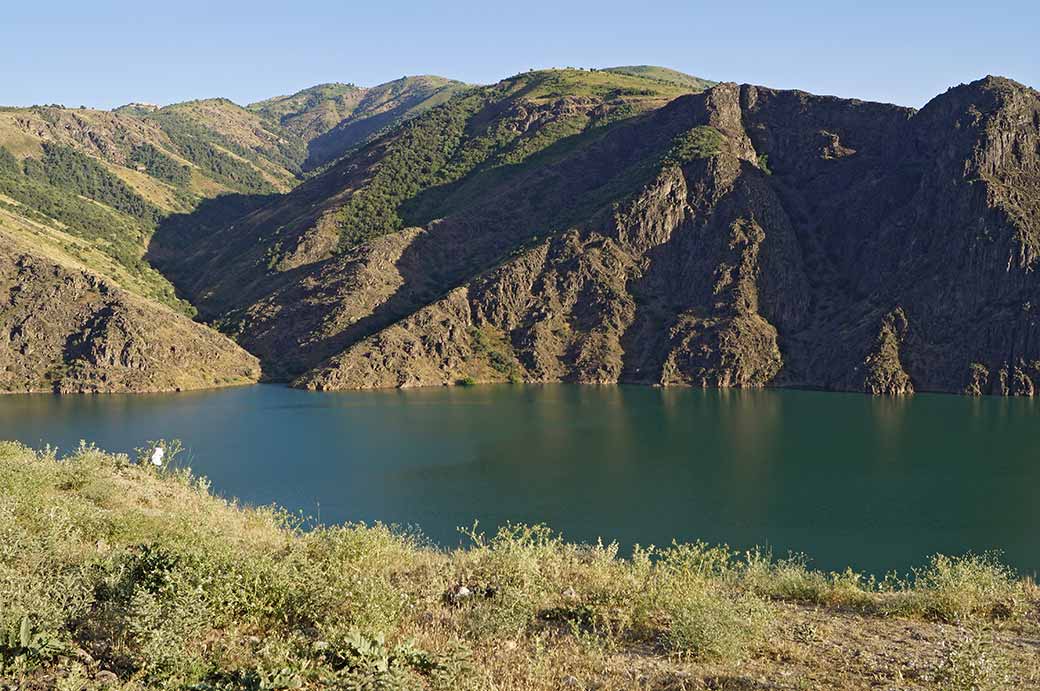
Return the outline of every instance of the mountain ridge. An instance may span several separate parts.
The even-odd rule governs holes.
[[[629,382],[707,386],[799,386],[896,394],[921,390],[1031,394],[1040,369],[1035,336],[1021,336],[1023,352],[1000,354],[1000,338],[970,325],[990,308],[965,294],[949,271],[930,284],[921,284],[916,273],[941,271],[934,258],[917,252],[902,227],[935,245],[939,231],[929,219],[944,218],[951,228],[978,225],[1023,259],[1015,268],[1005,256],[997,269],[1005,274],[1017,267],[1011,286],[997,270],[966,265],[953,254],[943,255],[946,266],[957,266],[998,303],[1028,300],[1036,230],[1029,191],[1035,183],[1030,130],[1014,123],[1036,109],[1036,92],[1008,80],[989,78],[953,89],[918,111],[904,107],[726,83],[632,118],[526,171],[481,188],[493,169],[477,169],[461,182],[482,189],[469,208],[455,201],[441,220],[372,237],[339,254],[320,254],[276,272],[271,293],[221,312],[225,326],[269,365],[285,362],[296,386],[321,389],[450,384],[459,381],[528,381]],[[539,218],[559,218],[566,198],[586,200],[591,207],[556,229],[534,232]],[[1033,331],[1032,317],[1019,318],[994,310],[985,328]],[[968,173],[980,160],[988,166],[986,195],[980,198]],[[936,302],[956,296],[971,319]],[[970,236],[955,236],[965,251],[984,251]],[[1010,158],[1001,148],[1002,137],[1022,140]],[[594,195],[611,179],[621,194]],[[995,266],[987,249],[979,259]],[[862,275],[857,262],[874,270]]]
[[[23,246],[183,311],[191,307],[262,360],[265,378],[321,389],[511,381],[717,386],[791,386],[897,394],[930,391],[1033,395],[1040,376],[1040,337],[1031,308],[1040,298],[1033,271],[1040,251],[1040,97],[1032,88],[995,76],[951,88],[919,109],[793,91],[711,82],[654,66],[530,71],[484,87],[412,77],[367,89],[344,83],[323,84],[242,107],[220,98],[159,107],[132,105],[115,112],[0,108],[0,232]],[[308,145],[339,129],[352,132],[342,157],[307,172]],[[349,117],[369,97],[362,118]]]

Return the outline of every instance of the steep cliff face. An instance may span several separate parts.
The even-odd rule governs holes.
[[[436,209],[436,221],[379,236],[341,253],[318,254],[277,271],[242,270],[247,291],[232,292],[220,276],[195,274],[189,290],[211,302],[216,317],[275,372],[304,387],[325,389],[446,384],[462,380],[618,382],[705,386],[805,386],[896,395],[928,390],[1031,395],[1040,372],[1040,342],[1034,310],[1040,296],[1036,267],[1040,235],[1040,98],[1036,91],[1003,79],[989,78],[950,90],[920,110],[728,83],[575,137],[522,165],[480,169],[405,204]],[[333,211],[369,183],[365,174],[392,144],[378,141],[362,154],[308,184],[311,207]],[[256,218],[226,235],[243,244],[268,242]],[[303,210],[301,192],[264,210],[271,218]]]
[[[125,291],[91,273],[60,264],[16,245],[9,237],[0,233],[0,392],[129,392],[182,390],[255,382],[261,374],[257,360],[223,336],[166,308]]]

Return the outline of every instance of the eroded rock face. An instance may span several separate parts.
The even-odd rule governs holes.
[[[894,395],[930,390],[978,394],[1033,395],[1040,370],[1040,332],[1034,306],[1040,303],[1040,98],[1037,92],[1004,79],[990,78],[950,90],[921,110],[728,84],[682,98],[648,115],[623,123],[573,151],[490,184],[482,200],[428,225],[388,235],[342,255],[292,265],[254,299],[228,314],[242,342],[302,387],[329,389],[447,384],[462,380],[618,382],[703,386],[804,386]],[[698,129],[703,136],[685,159],[668,154],[677,138]]]
[[[256,382],[261,372],[257,360],[225,337],[162,306],[132,295],[85,271],[76,270],[13,247],[7,236],[0,235],[0,392],[133,392],[183,390]]]

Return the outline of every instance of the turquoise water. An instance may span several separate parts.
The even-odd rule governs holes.
[[[485,530],[508,521],[546,522],[574,541],[617,540],[625,546],[698,539],[739,547],[770,546],[776,555],[803,551],[820,568],[854,567],[876,573],[909,568],[936,552],[1003,550],[1005,560],[1026,574],[1040,572],[1040,405],[1035,401],[928,395],[899,400],[807,391],[711,391],[633,387],[509,386],[339,393],[315,393],[266,385],[206,392],[132,396],[0,396],[0,437],[70,449],[84,438],[108,449],[127,451],[153,438],[180,438],[190,450],[189,465],[210,478],[216,491],[252,503],[277,503],[325,522],[380,521],[418,527],[441,545],[459,544],[458,528],[478,521]]]

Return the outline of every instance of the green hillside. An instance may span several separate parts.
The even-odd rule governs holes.
[[[0,232],[40,251],[63,264],[73,264],[112,279],[117,285],[170,306],[186,314],[194,314],[194,308],[176,297],[173,286],[143,258],[161,211],[93,158],[59,144],[47,143],[43,145],[46,155],[41,159],[29,158],[21,162],[4,149],[0,149]]]
[[[375,132],[410,117],[451,94],[461,84],[437,77],[414,77],[367,89],[345,84],[318,85],[289,96],[275,98],[244,108],[226,99],[205,99],[164,106],[134,103],[109,111],[45,106],[0,109],[0,230],[64,264],[91,270],[140,295],[160,301],[188,314],[195,310],[176,296],[172,285],[143,258],[156,226],[170,215],[193,212],[201,202],[231,194],[230,199],[249,199],[290,190],[302,182],[310,141],[344,123],[340,132],[321,141],[322,156],[333,159]]]
[[[248,109],[277,122],[300,136],[305,136],[308,131],[319,133],[333,127],[350,114],[365,89],[352,84],[336,83],[316,85],[286,96],[278,96],[248,105]],[[312,130],[312,122],[318,125]]]
[[[607,68],[604,71],[641,77],[661,82],[668,83],[695,90],[702,90],[708,88],[718,83],[671,69],[663,67],[647,65],[638,65],[636,66],[622,66]]]
[[[441,77],[425,75],[403,78],[370,88],[363,88],[348,84],[325,84],[309,88],[288,96],[278,97],[250,105],[249,109],[300,137],[306,142],[307,155],[302,167],[307,170],[317,168],[334,160],[349,150],[366,142],[378,133],[447,100],[452,95],[467,88],[466,84]]]

